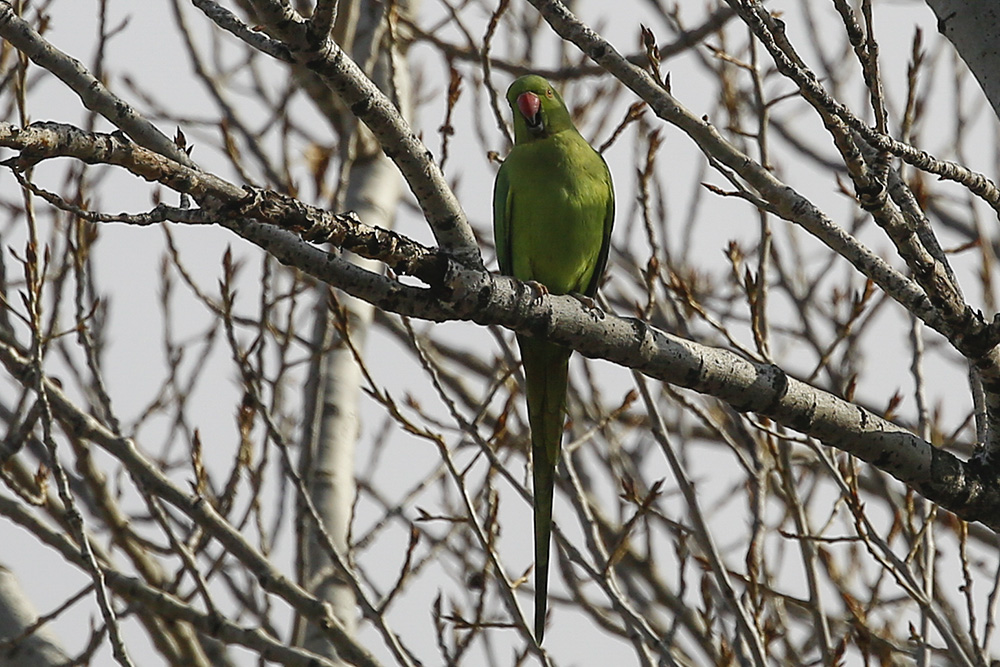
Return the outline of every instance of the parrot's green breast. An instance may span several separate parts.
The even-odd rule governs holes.
[[[557,295],[572,292],[593,294],[596,289],[595,271],[603,271],[606,226],[613,211],[613,198],[609,173],[603,160],[576,131],[565,131],[544,140],[515,146],[501,168],[509,184],[505,204],[509,247],[499,251],[510,259],[509,266],[500,267],[520,280],[536,280]]]

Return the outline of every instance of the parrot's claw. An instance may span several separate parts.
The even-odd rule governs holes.
[[[549,288],[538,281],[530,280],[526,283],[535,290],[536,294],[532,299],[532,306],[538,306],[544,297],[550,294]]]
[[[571,296],[578,300],[590,316],[590,317],[596,321],[604,320],[605,315],[604,311],[597,305],[593,298],[588,296],[573,292]]]

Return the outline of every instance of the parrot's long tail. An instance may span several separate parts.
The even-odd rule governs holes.
[[[569,358],[572,350],[556,344],[533,338],[518,336],[526,383],[527,403],[531,433],[534,493],[535,577],[535,641],[540,645],[543,638],[546,614],[553,497],[555,473],[560,452],[565,410]]]

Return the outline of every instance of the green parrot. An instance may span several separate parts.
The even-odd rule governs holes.
[[[529,74],[514,81],[505,95],[513,113],[515,144],[498,172],[494,193],[494,233],[500,272],[537,285],[542,292],[595,296],[607,262],[614,214],[614,194],[610,172],[602,156],[579,134],[559,93],[542,77]],[[523,364],[532,448],[534,496],[535,572],[535,639],[540,646],[543,638],[546,613],[554,481],[563,432],[570,349],[541,339],[517,335]]]

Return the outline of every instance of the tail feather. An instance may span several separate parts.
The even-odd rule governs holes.
[[[553,497],[555,473],[560,453],[565,410],[569,358],[572,350],[553,343],[527,337],[518,336],[526,382],[527,403],[531,433],[534,496],[535,574],[535,637],[538,644],[542,643],[546,615]]]

